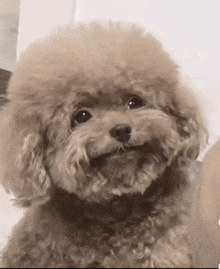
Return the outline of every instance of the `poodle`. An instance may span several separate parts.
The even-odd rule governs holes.
[[[142,267],[192,267],[192,258],[187,229],[190,212],[191,180],[188,171],[189,165],[196,159],[205,139],[205,128],[199,107],[194,96],[179,74],[178,67],[155,38],[138,25],[119,22],[91,22],[61,27],[53,31],[49,36],[31,44],[21,57],[8,86],[8,101],[1,112],[1,132],[0,136],[1,152],[1,183],[7,191],[13,193],[17,205],[26,207],[24,217],[14,228],[1,257],[2,266],[11,268],[36,267],[40,268],[65,267],[95,268],[104,267],[129,268]]]

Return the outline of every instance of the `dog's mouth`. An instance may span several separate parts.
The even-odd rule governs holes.
[[[113,150],[113,151],[103,153],[95,157],[91,158],[90,162],[90,166],[93,167],[98,167],[103,166],[106,161],[107,160],[112,159],[114,158],[118,160],[118,161],[124,159],[128,159],[128,160],[133,158],[135,154],[139,154],[142,156],[147,158],[147,157],[151,156],[154,160],[156,163],[166,162],[168,159],[164,154],[163,148],[160,146],[158,142],[154,141],[155,142],[147,142],[141,145],[131,146],[127,146],[123,145],[123,147],[118,148]]]
[[[92,150],[91,146],[87,148],[87,155],[89,162],[82,163],[82,174],[79,173],[80,186],[77,191],[86,199],[93,201],[105,201],[119,195],[128,194],[139,193],[143,194],[153,181],[157,180],[165,170],[169,162],[169,156],[166,156],[166,149],[164,145],[157,140],[151,140],[138,145],[124,144],[117,148],[113,146],[112,150],[109,150],[109,144],[106,151],[103,150],[95,155],[88,155]]]

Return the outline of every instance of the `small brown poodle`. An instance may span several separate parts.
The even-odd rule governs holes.
[[[194,98],[178,73],[178,68],[155,38],[136,25],[120,23],[94,23],[82,24],[59,28],[48,37],[30,46],[22,56],[13,75],[9,85],[8,101],[1,113],[1,184],[9,191],[13,193],[18,204],[27,208],[26,214],[14,229],[7,245],[2,254],[1,261],[4,267],[128,267],[192,267],[192,260],[187,229],[190,206],[190,178],[187,171],[189,164],[196,159],[205,136],[205,130],[200,112]]]

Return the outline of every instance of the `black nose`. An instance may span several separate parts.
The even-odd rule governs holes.
[[[121,142],[125,143],[126,142],[130,139],[131,133],[131,127],[129,125],[125,124],[119,124],[117,125],[110,130],[110,135],[118,141]]]

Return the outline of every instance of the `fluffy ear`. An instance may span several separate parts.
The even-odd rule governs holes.
[[[27,206],[31,203],[38,201],[38,202],[42,202],[49,198],[48,191],[50,187],[50,179],[44,166],[44,159],[45,145],[43,136],[40,133],[38,125],[34,121],[30,124],[25,124],[20,121],[15,116],[7,115],[7,112],[2,114],[4,118],[1,123],[0,145],[1,145],[0,155],[1,159],[1,182],[6,190],[13,193],[18,203]],[[29,121],[33,121],[30,118]],[[29,129],[26,129],[28,125]]]
[[[176,108],[175,116],[178,127],[178,131],[180,135],[181,139],[180,148],[176,157],[176,164],[180,167],[188,166],[192,161],[196,160],[200,152],[200,150],[206,146],[208,138],[208,133],[204,123],[204,118],[200,109],[196,101],[195,95],[189,92],[185,91],[184,92],[185,88],[181,88],[181,92],[182,93],[178,92],[178,97],[180,97],[178,105]]]
[[[178,153],[176,157],[176,163],[178,166],[179,167],[184,167],[190,165],[192,161],[196,160],[199,155],[201,146],[200,143],[199,138],[188,138],[190,139],[186,139],[183,143],[181,149]]]

